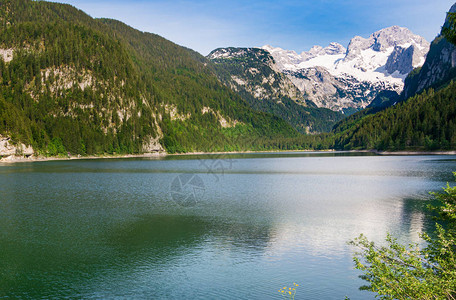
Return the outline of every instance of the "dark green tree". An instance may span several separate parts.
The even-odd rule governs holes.
[[[443,27],[442,30],[442,35],[450,42],[454,44],[456,44],[456,13],[448,12],[447,15],[447,21]]]

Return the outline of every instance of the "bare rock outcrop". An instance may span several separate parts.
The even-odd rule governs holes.
[[[13,143],[10,137],[7,137],[0,135],[0,157],[7,156],[30,156],[34,154],[33,148],[22,143]]]

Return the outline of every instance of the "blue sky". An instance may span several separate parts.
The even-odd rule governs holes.
[[[443,23],[445,15],[455,0],[323,0],[286,0],[282,1],[260,0],[237,0],[231,1],[197,0],[192,1],[184,0],[165,1],[161,0],[57,0],[57,1],[71,4],[95,17],[105,17],[117,19],[137,29],[158,34],[178,44],[188,47],[206,55],[215,48],[231,46],[240,47],[255,47],[267,44],[300,52],[309,50],[314,44],[324,46],[334,41],[346,46],[351,38],[356,35],[367,37],[372,33],[380,29],[394,25],[407,27],[417,34],[421,35],[430,41],[438,34]]]

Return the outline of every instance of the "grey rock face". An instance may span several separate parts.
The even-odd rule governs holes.
[[[334,110],[338,110],[340,105],[338,101],[337,93],[339,89],[343,89],[343,85],[323,67],[315,67],[313,68],[308,68],[300,70],[296,72],[288,72],[286,73],[291,80],[306,97],[308,99],[315,103],[319,107],[326,107]]]
[[[303,94],[307,99],[312,101],[319,107],[328,108],[335,111],[349,111],[353,112],[364,108],[382,91],[388,88],[385,84],[379,83],[362,82],[353,77],[348,76],[342,77],[335,77],[323,67],[313,67],[304,69],[294,72],[286,72],[287,75]]]
[[[347,48],[347,52],[346,56],[343,60],[351,60],[359,56],[362,50],[365,50],[369,48],[372,44],[372,40],[370,39],[366,39],[362,37],[358,36],[356,36],[352,39],[351,39]]]
[[[159,137],[153,138],[152,137],[144,141],[143,145],[142,146],[142,152],[145,153],[151,153],[164,152],[165,150],[159,141],[160,141],[161,136],[157,136]]]
[[[31,146],[27,146],[21,143],[17,144],[13,144],[11,140],[11,138],[0,135],[0,156],[12,156],[16,155],[23,156],[21,155],[29,156],[34,154],[33,148]]]
[[[315,57],[323,55],[332,55],[345,54],[347,50],[341,44],[334,42],[328,45],[328,46],[324,48],[320,46],[316,46],[312,47],[309,51],[301,53],[302,61],[306,61]]]
[[[421,58],[419,51],[414,45],[412,45],[406,49],[400,46],[396,46],[391,54],[388,58],[385,68],[388,73],[392,74],[397,71],[401,74],[407,74],[413,70],[413,66],[418,64],[420,62]]]
[[[367,39],[357,36],[351,40],[347,49],[347,55],[344,60],[351,60],[357,57],[362,51],[370,48],[375,51],[380,52],[384,52],[389,48],[404,45],[417,44],[421,49],[416,49],[420,51],[420,54],[426,54],[429,49],[429,42],[420,36],[414,34],[407,28],[397,26],[393,26],[378,31],[374,33]]]
[[[274,59],[268,51],[257,48],[222,48],[212,51],[207,57],[217,64],[225,65],[229,65],[229,71],[231,78],[230,87],[237,91],[244,90],[257,99],[270,99],[275,100],[286,97],[299,102],[304,100],[300,92],[286,76],[279,71],[275,63]]]
[[[451,79],[454,75],[455,71],[453,70],[456,66],[456,47],[452,44],[442,37],[438,37],[433,42],[425,63],[418,73],[412,73],[406,78],[402,98],[406,99],[430,87],[438,87],[439,84]]]
[[[406,79],[404,89],[401,95],[402,100],[404,100],[431,87],[435,88],[456,77],[456,46],[450,43],[442,36],[438,36],[432,43],[429,52],[421,69],[410,73],[410,74]],[[456,3],[450,8],[450,12],[456,12]],[[448,25],[448,20],[446,20],[444,26],[444,27]]]

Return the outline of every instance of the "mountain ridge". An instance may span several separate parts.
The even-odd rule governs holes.
[[[300,89],[304,93],[309,90],[314,90],[311,94],[307,94],[307,98],[312,101],[319,107],[325,107],[335,110],[345,110],[351,107],[355,111],[366,107],[375,97],[382,90],[402,91],[404,81],[409,72],[422,65],[429,48],[429,43],[423,38],[412,33],[409,29],[397,26],[392,26],[380,30],[372,34],[367,38],[356,36],[352,38],[346,49],[340,44],[332,43],[327,47],[315,46],[300,55],[293,51],[276,48],[268,45],[261,47],[270,52],[276,61],[279,69],[288,75]],[[328,72],[325,77],[326,88],[319,89],[315,84],[315,80],[306,80],[307,75],[310,71],[315,72],[316,68],[325,68]],[[358,86],[364,82],[367,88],[359,90],[352,89],[352,86]],[[345,96],[339,94],[340,89],[348,91]],[[341,98],[345,98],[349,100],[340,102]]]
[[[452,44],[441,35],[439,35],[432,43],[426,61],[421,68],[414,71],[405,80],[406,85],[400,98],[404,100],[414,95],[423,91],[428,88],[439,88],[451,79],[456,77],[456,46]],[[449,10],[450,13],[456,13],[456,3]],[[442,28],[446,27],[449,21],[447,17]]]
[[[377,106],[363,110],[336,124],[333,130],[334,135],[334,148],[347,150],[354,149],[371,149],[396,151],[401,150],[424,150],[428,151],[441,150],[452,150],[456,148],[456,103],[455,99],[456,91],[456,70],[453,57],[456,57],[456,47],[446,39],[442,29],[442,33],[431,42],[430,50],[422,67],[414,69],[405,80],[404,90],[400,96],[395,93],[384,93],[375,100]],[[456,12],[456,3],[450,8],[450,13]],[[443,27],[447,26],[449,21],[448,16]]]
[[[315,106],[319,108],[325,108],[344,113],[348,115],[367,107],[381,91],[388,90],[400,93],[403,87],[403,81],[412,70],[424,63],[424,59],[430,44],[423,38],[412,33],[409,29],[397,26],[392,26],[380,30],[372,34],[367,38],[356,36],[351,40],[347,48],[336,42],[330,43],[327,47],[313,46],[309,51],[305,51],[300,54],[293,51],[267,45],[260,48],[218,48],[210,53],[207,58],[219,64],[223,63],[226,68],[229,59],[238,60],[254,49],[261,49],[269,52],[273,59],[268,62],[270,69],[285,75],[287,79],[281,79],[287,86],[286,90],[293,90],[292,95],[287,95],[298,104]],[[244,86],[249,86],[249,79],[245,78],[239,81],[237,77],[240,72],[238,70],[231,76]],[[246,92],[256,98],[260,96],[269,97],[265,94],[259,95],[251,90]],[[226,77],[223,81],[229,86],[233,86]],[[281,94],[280,87],[275,93]],[[265,88],[257,85],[258,90]],[[291,87],[290,83],[295,86],[295,90]]]
[[[295,128],[302,133],[309,133],[328,132],[337,121],[342,119],[343,115],[339,113],[324,109],[317,108],[313,103],[306,101],[298,89],[288,77],[279,70],[275,64],[274,59],[267,51],[259,48],[241,48],[229,47],[227,48],[219,48],[212,51],[207,57],[209,59],[218,66],[217,72],[220,80],[227,86],[235,90],[243,96],[252,107],[258,110],[271,113],[283,119]]]

